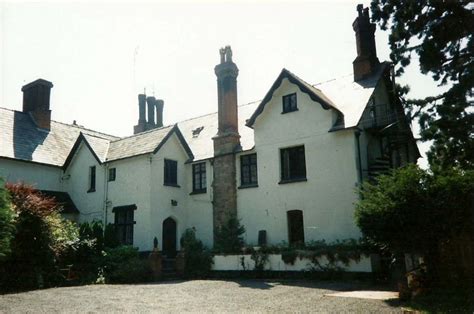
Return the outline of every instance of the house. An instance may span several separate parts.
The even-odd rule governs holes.
[[[360,232],[354,222],[354,203],[357,199],[356,187],[388,169],[417,161],[419,153],[401,104],[395,93],[391,63],[378,61],[375,46],[375,25],[370,23],[368,10],[358,6],[358,15],[353,24],[357,45],[357,56],[353,63],[353,74],[313,85],[284,68],[266,93],[262,101],[237,106],[237,83],[238,69],[229,46],[220,50],[220,62],[215,68],[218,84],[218,112],[163,127],[164,102],[154,97],[138,96],[139,116],[133,135],[122,138],[87,129],[78,125],[52,121],[49,101],[52,83],[41,79],[23,86],[23,108],[21,112],[0,107],[0,176],[11,182],[24,181],[55,197],[64,204],[66,216],[78,222],[96,220],[114,224],[121,242],[134,245],[143,251],[151,250],[154,237],[159,238],[159,246],[166,254],[173,255],[179,248],[179,238],[186,228],[195,227],[198,238],[211,247],[215,230],[235,214],[246,228],[245,241],[250,244],[261,242],[276,244],[284,241],[292,244],[324,239],[328,241],[360,237]]]

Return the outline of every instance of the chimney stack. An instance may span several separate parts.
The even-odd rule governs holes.
[[[156,127],[162,127],[163,125],[163,113],[164,101],[160,99],[158,99],[155,101],[156,107]]]
[[[363,8],[362,4],[357,5],[358,16],[355,20],[352,25],[356,35],[357,56],[353,63],[354,81],[362,80],[373,74],[379,65],[379,61],[376,52],[375,35],[376,26],[370,22],[370,20],[368,8]]]
[[[225,154],[234,152],[240,148],[240,137],[238,131],[237,87],[237,83],[236,79],[239,71],[236,65],[232,60],[232,51],[230,46],[220,49],[220,64],[215,66],[215,73],[217,77],[218,99],[218,132],[214,138],[214,155]]]
[[[136,134],[144,131],[147,130],[146,119],[146,95],[142,94],[139,94],[138,97],[139,115],[138,124],[134,126],[134,134]]]
[[[156,100],[155,97],[151,96],[150,96],[146,98],[148,114],[148,120],[147,122],[149,126],[149,129],[152,129],[155,125],[154,118],[155,120],[155,104]]]
[[[238,69],[236,65],[232,60],[232,51],[229,45],[220,49],[220,63],[215,68],[215,73],[217,77],[218,97],[218,134],[213,138],[214,144],[213,177],[213,214],[214,240],[218,230],[228,222],[230,218],[237,217],[237,195],[236,172],[236,157],[235,153],[241,149],[240,142],[240,137],[238,131],[237,92],[237,84],[236,79],[238,75]]]
[[[23,86],[21,90],[23,93],[23,112],[31,114],[31,115],[35,122],[38,127],[43,129],[50,130],[51,121],[50,98],[50,93],[53,86],[51,82],[41,79],[39,79]]]

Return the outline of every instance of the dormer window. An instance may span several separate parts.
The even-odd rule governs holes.
[[[298,110],[297,106],[297,102],[296,93],[292,93],[294,94],[291,94],[283,96],[282,100],[283,104],[283,109],[282,113],[286,113],[296,111]]]
[[[192,134],[193,138],[197,138],[202,130],[204,129],[204,126],[200,126],[202,127],[199,127],[195,129],[192,130]]]

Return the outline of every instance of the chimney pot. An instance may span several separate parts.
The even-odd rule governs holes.
[[[163,125],[163,115],[164,101],[160,99],[158,99],[155,101],[156,107],[156,126],[158,127],[162,127]]]

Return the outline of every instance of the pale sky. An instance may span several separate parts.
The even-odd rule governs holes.
[[[327,1],[258,2],[203,1],[195,2],[144,2],[140,3],[104,1],[100,2],[82,1],[71,3],[52,1],[22,2],[0,2],[0,107],[22,110],[22,86],[41,77],[54,83],[51,98],[52,119],[70,124],[74,120],[85,127],[119,136],[131,135],[138,118],[138,94],[144,92],[164,100],[164,124],[170,124],[186,119],[217,111],[217,93],[214,67],[219,61],[219,48],[228,45],[232,46],[234,61],[240,70],[238,80],[238,97],[240,105],[262,99],[282,69],[286,68],[308,82],[313,84],[346,75],[352,72],[352,62],[356,55],[355,36],[351,26],[357,14],[356,3],[368,5],[370,1]],[[401,81],[411,84],[413,97],[437,94],[437,88],[430,78],[418,74],[418,61],[414,60],[414,65]],[[376,34],[377,50],[379,61],[389,60],[388,34],[378,28]]]

